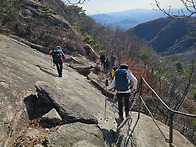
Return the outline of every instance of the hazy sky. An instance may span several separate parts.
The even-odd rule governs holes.
[[[110,12],[117,12],[127,10],[140,8],[143,9],[150,9],[157,8],[155,5],[155,1],[153,0],[86,0],[85,4],[80,5],[78,6],[83,7],[84,11],[85,9],[87,14],[98,14]],[[172,8],[182,8],[183,6],[181,2],[181,0],[157,0],[160,2],[161,6],[168,9],[171,4]]]

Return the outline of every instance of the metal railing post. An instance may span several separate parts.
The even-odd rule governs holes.
[[[169,119],[169,141],[170,147],[173,147],[172,142],[173,144],[173,120],[174,114],[171,110],[170,112]]]
[[[141,79],[140,84],[138,89],[139,89],[140,98],[139,105],[138,120],[140,116],[141,105],[141,101],[142,102],[148,111],[156,125],[164,137],[166,142],[168,142],[170,147],[174,147],[173,140],[173,127],[174,115],[180,115],[187,116],[192,118],[196,118],[196,115],[187,113],[179,112],[181,111],[176,111],[167,106],[166,104],[161,98],[155,91],[145,80],[142,76]],[[142,91],[143,85],[142,85],[143,83],[150,89],[162,104],[168,111],[169,109],[169,138],[166,138],[166,137],[159,127],[158,126],[156,122],[155,122],[151,112],[150,111],[144,101],[142,97]]]
[[[142,95],[142,87],[143,81],[142,76],[140,80],[139,91],[139,107],[138,120],[140,118],[140,114],[141,104],[141,98],[140,98]]]

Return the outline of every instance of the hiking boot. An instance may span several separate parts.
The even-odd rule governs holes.
[[[59,77],[62,77],[62,74],[59,74]]]

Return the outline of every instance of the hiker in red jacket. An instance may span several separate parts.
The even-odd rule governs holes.
[[[60,46],[57,46],[52,52],[50,49],[49,54],[52,55],[53,61],[56,65],[58,73],[58,76],[61,77],[62,77],[62,66],[63,60],[66,60],[66,57],[62,50]]]
[[[128,67],[129,66],[125,64],[121,64],[119,69],[116,69],[115,71],[115,75],[112,82],[109,86],[105,85],[108,86],[105,88],[110,89],[115,88],[115,89],[117,92],[118,105],[119,113],[119,120],[122,121],[123,119],[123,97],[124,99],[125,107],[125,111],[126,117],[129,117],[129,100],[131,92],[134,93],[136,92],[137,84],[137,80],[135,76],[127,71]],[[133,83],[132,91],[130,88],[130,81],[134,82]]]

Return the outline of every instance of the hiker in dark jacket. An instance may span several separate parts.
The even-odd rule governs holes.
[[[58,76],[61,77],[62,77],[62,72],[63,64],[62,66],[63,62],[63,59],[66,60],[66,57],[62,50],[60,46],[57,46],[53,51],[49,51],[49,54],[52,55],[53,61],[56,65],[58,73]]]
[[[110,68],[110,62],[108,57],[107,57],[105,62],[104,69],[105,73],[107,74]]]
[[[131,73],[130,73],[126,70],[128,69],[128,65],[124,64],[121,64],[119,69],[118,68],[115,72],[115,75],[112,81],[112,83],[108,86],[105,88],[110,89],[115,88],[117,91],[118,106],[119,112],[119,118],[121,122],[123,119],[123,99],[124,97],[125,107],[125,111],[126,117],[129,117],[129,100],[131,92],[135,93],[136,92],[137,84],[137,80],[135,76]],[[121,70],[121,69],[125,69],[123,70],[128,72],[126,72],[127,74],[126,73],[127,84],[128,82],[127,87],[127,89],[125,90],[117,90],[117,83],[118,85],[120,81],[121,82],[120,84],[125,83],[123,83],[123,79],[117,80],[118,77],[116,77],[117,75],[118,70]],[[133,86],[132,91],[130,88],[130,79],[133,83]]]
[[[105,55],[102,54],[100,57],[101,64],[104,66],[105,62]]]
[[[111,63],[111,67],[115,66],[115,58],[116,58],[113,53],[112,56],[110,58]]]

